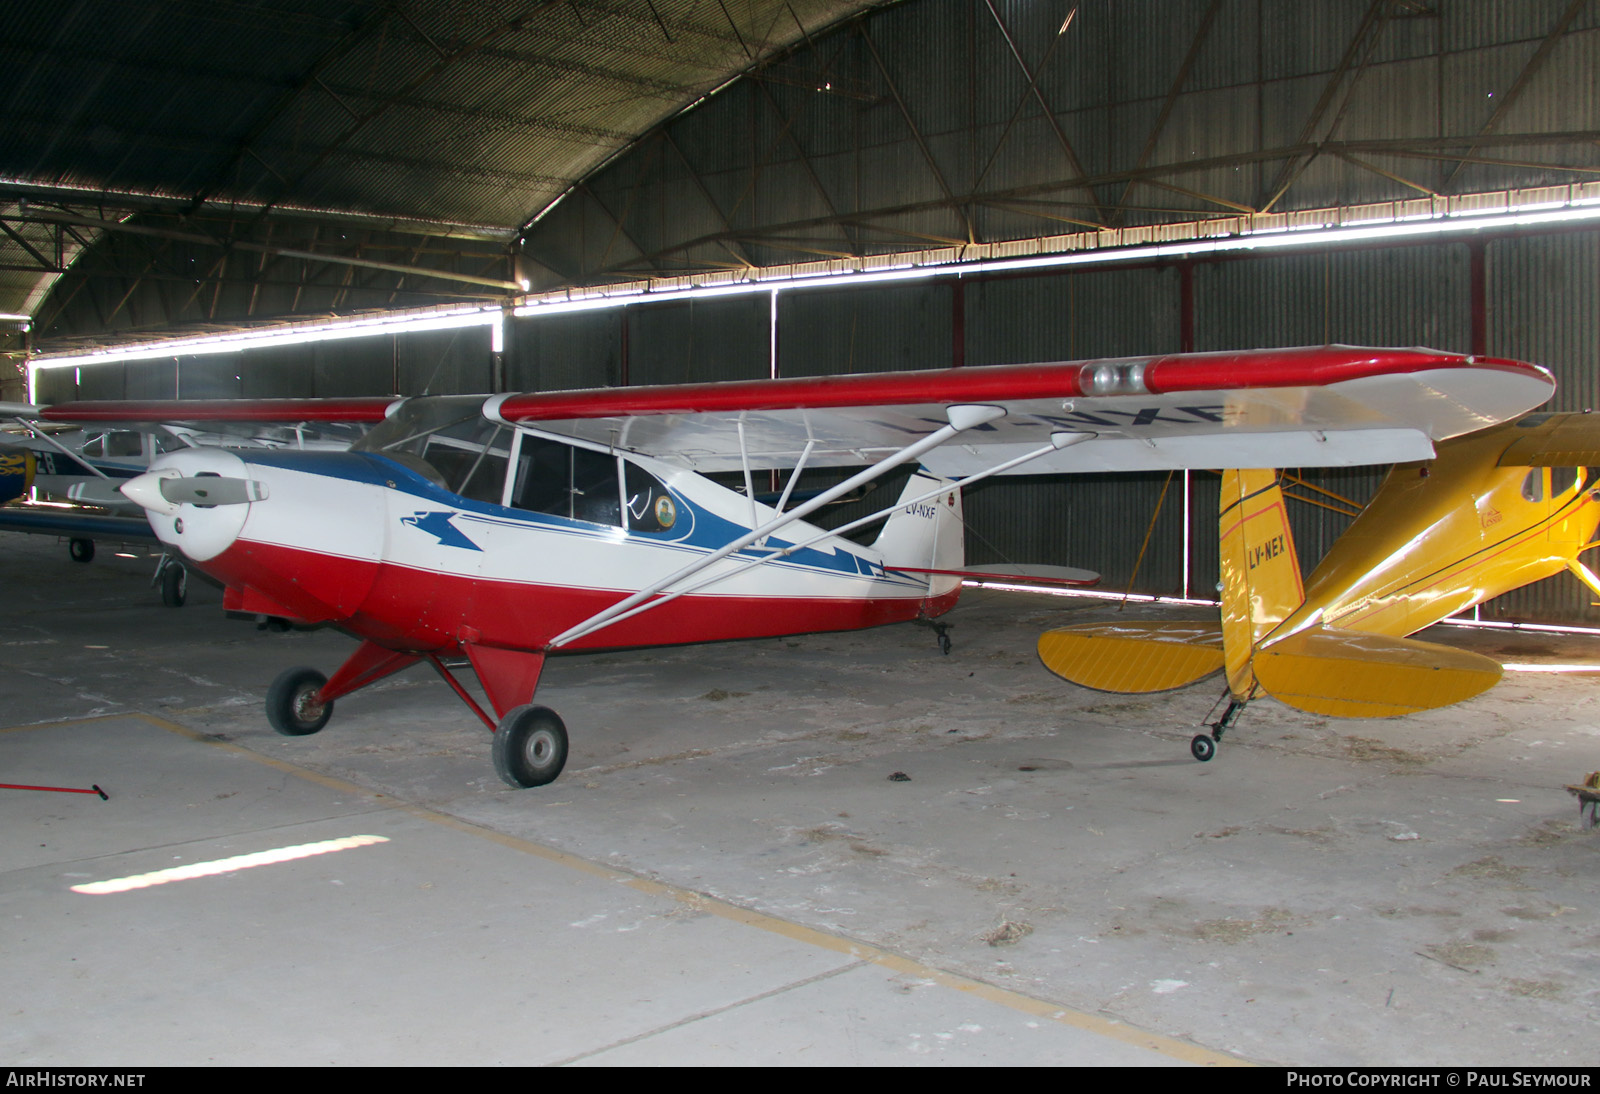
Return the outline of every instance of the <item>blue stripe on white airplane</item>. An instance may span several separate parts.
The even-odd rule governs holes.
[[[435,537],[443,545],[479,551],[483,550],[451,522],[456,513],[444,511],[418,511],[412,515],[401,518],[401,523],[413,526]]]

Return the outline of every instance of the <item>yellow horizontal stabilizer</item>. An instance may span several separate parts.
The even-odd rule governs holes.
[[[1389,717],[1446,706],[1472,697],[1492,687],[1501,678],[1502,666],[1488,657],[1432,643],[1315,626],[1256,650],[1251,663],[1258,683],[1268,693],[1287,705],[1313,713],[1339,717]]]
[[[1217,624],[1173,622],[1138,625],[1106,624],[1081,624],[1047,631],[1038,640],[1039,659],[1051,672],[1081,686],[1110,692],[1139,693],[1168,690],[1189,684],[1223,668],[1222,633]]]

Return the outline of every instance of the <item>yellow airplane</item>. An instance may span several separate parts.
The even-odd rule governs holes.
[[[1195,759],[1207,761],[1249,700],[1264,693],[1311,714],[1379,718],[1445,706],[1479,694],[1499,681],[1502,666],[1488,657],[1404,637],[1496,596],[1567,570],[1600,596],[1600,580],[1577,556],[1592,544],[1600,517],[1600,453],[1600,414],[1540,414],[1438,444],[1434,460],[1395,465],[1375,496],[1304,583],[1275,470],[1224,471],[1219,517],[1222,604],[1220,623],[1082,624],[1042,634],[1038,652],[1047,669],[1074,683],[1103,691],[1141,694],[1180,687],[1224,670],[1230,702],[1224,717],[1190,742]]]

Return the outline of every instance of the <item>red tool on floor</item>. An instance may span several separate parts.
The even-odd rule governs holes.
[[[96,784],[92,784],[91,788],[87,789],[44,786],[37,786],[17,784],[0,784],[0,789],[13,789],[88,794],[98,794],[102,800],[109,800],[108,795]]]

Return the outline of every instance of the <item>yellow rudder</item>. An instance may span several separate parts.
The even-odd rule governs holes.
[[[1271,470],[1224,470],[1219,510],[1219,542],[1224,660],[1230,692],[1236,700],[1249,699],[1257,684],[1251,662],[1257,642],[1287,617],[1305,600],[1302,577],[1276,472]]]

